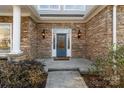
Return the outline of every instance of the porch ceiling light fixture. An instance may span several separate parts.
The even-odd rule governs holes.
[[[43,28],[42,35],[43,39],[45,39],[46,30],[44,29]]]
[[[77,34],[78,39],[81,38],[81,32],[82,31],[78,30],[78,36]]]

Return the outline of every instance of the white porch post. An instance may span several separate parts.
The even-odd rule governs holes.
[[[117,43],[117,34],[116,29],[117,31],[116,25],[117,27],[116,23],[117,25],[116,20],[116,11],[117,13],[116,8],[118,6],[114,5],[113,8],[113,36],[112,34],[113,38],[113,51],[116,51]]]
[[[113,52],[114,50],[113,59],[113,70],[114,72],[112,76],[111,74],[111,77],[110,84],[115,85],[121,84],[120,83],[120,76],[118,76],[117,71],[118,67],[117,69],[117,63],[116,65],[117,61],[115,58],[116,53],[117,41],[117,17],[116,19],[117,15],[117,7],[115,4],[113,7],[113,36],[112,34],[113,38]]]
[[[13,40],[12,44],[12,48],[11,53],[17,54],[21,52],[20,47],[20,35],[21,31],[20,33],[21,29],[20,26],[21,28],[21,10],[20,6],[18,6],[14,5],[13,8],[13,38],[12,42]]]

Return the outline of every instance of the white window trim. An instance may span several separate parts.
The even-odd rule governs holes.
[[[12,23],[0,23],[0,25],[9,25],[10,27],[10,48],[9,52],[5,53],[0,53],[1,54],[10,54],[12,49]]]
[[[86,11],[86,6],[82,6],[85,8],[83,10],[79,9],[73,9],[75,8],[71,9],[67,9],[65,4],[63,7],[64,12],[65,11]]]
[[[47,8],[41,9],[40,6],[41,5],[37,6],[38,10],[41,11],[47,11],[45,10],[49,11],[53,10],[56,11],[61,10],[61,6],[59,4],[57,9],[50,8],[50,4],[49,6],[48,4],[49,7]]]

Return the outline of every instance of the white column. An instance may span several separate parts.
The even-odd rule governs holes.
[[[113,38],[113,51],[116,51],[117,41],[117,34],[116,29],[117,31],[116,25],[117,27],[116,18],[116,11],[117,13],[116,8],[118,6],[114,5],[113,8],[113,36],[112,34]]]
[[[13,36],[12,45],[12,49],[11,53],[17,54],[21,52],[20,47],[20,35],[21,31],[20,33],[21,29],[20,26],[21,28],[21,10],[20,6],[18,6],[14,5],[13,8]]]

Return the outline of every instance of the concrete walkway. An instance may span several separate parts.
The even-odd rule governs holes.
[[[87,87],[83,79],[78,71],[51,71],[53,72],[48,72],[48,76],[46,86],[46,88],[86,88]]]
[[[42,62],[45,66],[44,68],[46,71],[47,73],[48,71],[48,76],[47,81],[46,88],[83,88],[87,87],[84,80],[83,79],[80,74],[85,73],[87,72],[93,62],[90,61],[82,58],[71,58],[70,60],[66,61],[55,61],[51,58],[47,59],[37,59],[37,60]]]

